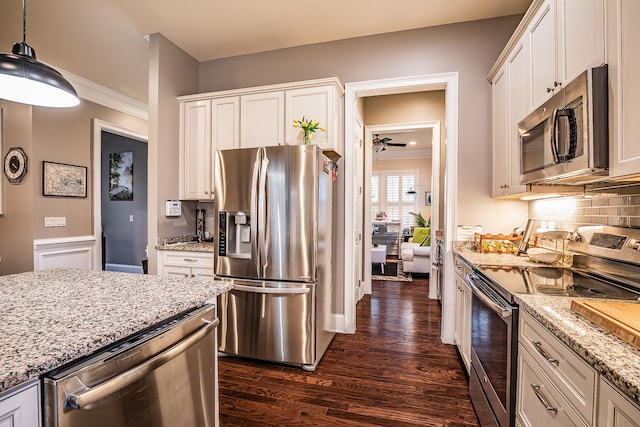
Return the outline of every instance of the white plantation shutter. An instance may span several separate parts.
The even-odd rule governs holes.
[[[371,184],[372,203],[371,201],[372,217],[375,217],[375,213],[379,211],[385,212],[389,221],[401,221],[402,228],[409,228],[415,225],[415,218],[408,212],[417,212],[417,195],[406,194],[410,189],[415,187],[417,179],[417,173],[414,171],[410,172],[404,171],[381,171],[372,175]],[[383,188],[379,185],[384,182]]]
[[[371,210],[372,218],[375,218],[375,214],[380,210],[380,174],[372,174],[371,179]]]

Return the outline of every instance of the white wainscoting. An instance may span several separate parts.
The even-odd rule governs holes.
[[[35,271],[58,267],[80,268],[81,269],[92,270],[101,268],[101,266],[96,266],[94,260],[94,256],[96,241],[95,236],[89,235],[87,236],[76,236],[60,238],[42,239],[38,239],[34,240],[34,269]]]

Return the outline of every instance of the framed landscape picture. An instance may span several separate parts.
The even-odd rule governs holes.
[[[87,167],[51,162],[43,161],[43,196],[87,198]]]

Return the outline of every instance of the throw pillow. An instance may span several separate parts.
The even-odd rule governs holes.
[[[430,246],[431,242],[430,229],[427,229],[427,235],[424,239],[421,244],[421,246]]]

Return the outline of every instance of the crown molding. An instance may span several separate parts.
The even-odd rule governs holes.
[[[118,92],[98,84],[82,77],[56,67],[55,69],[59,71],[73,86],[76,90],[80,98],[125,113],[144,120],[148,120],[148,105]]]

